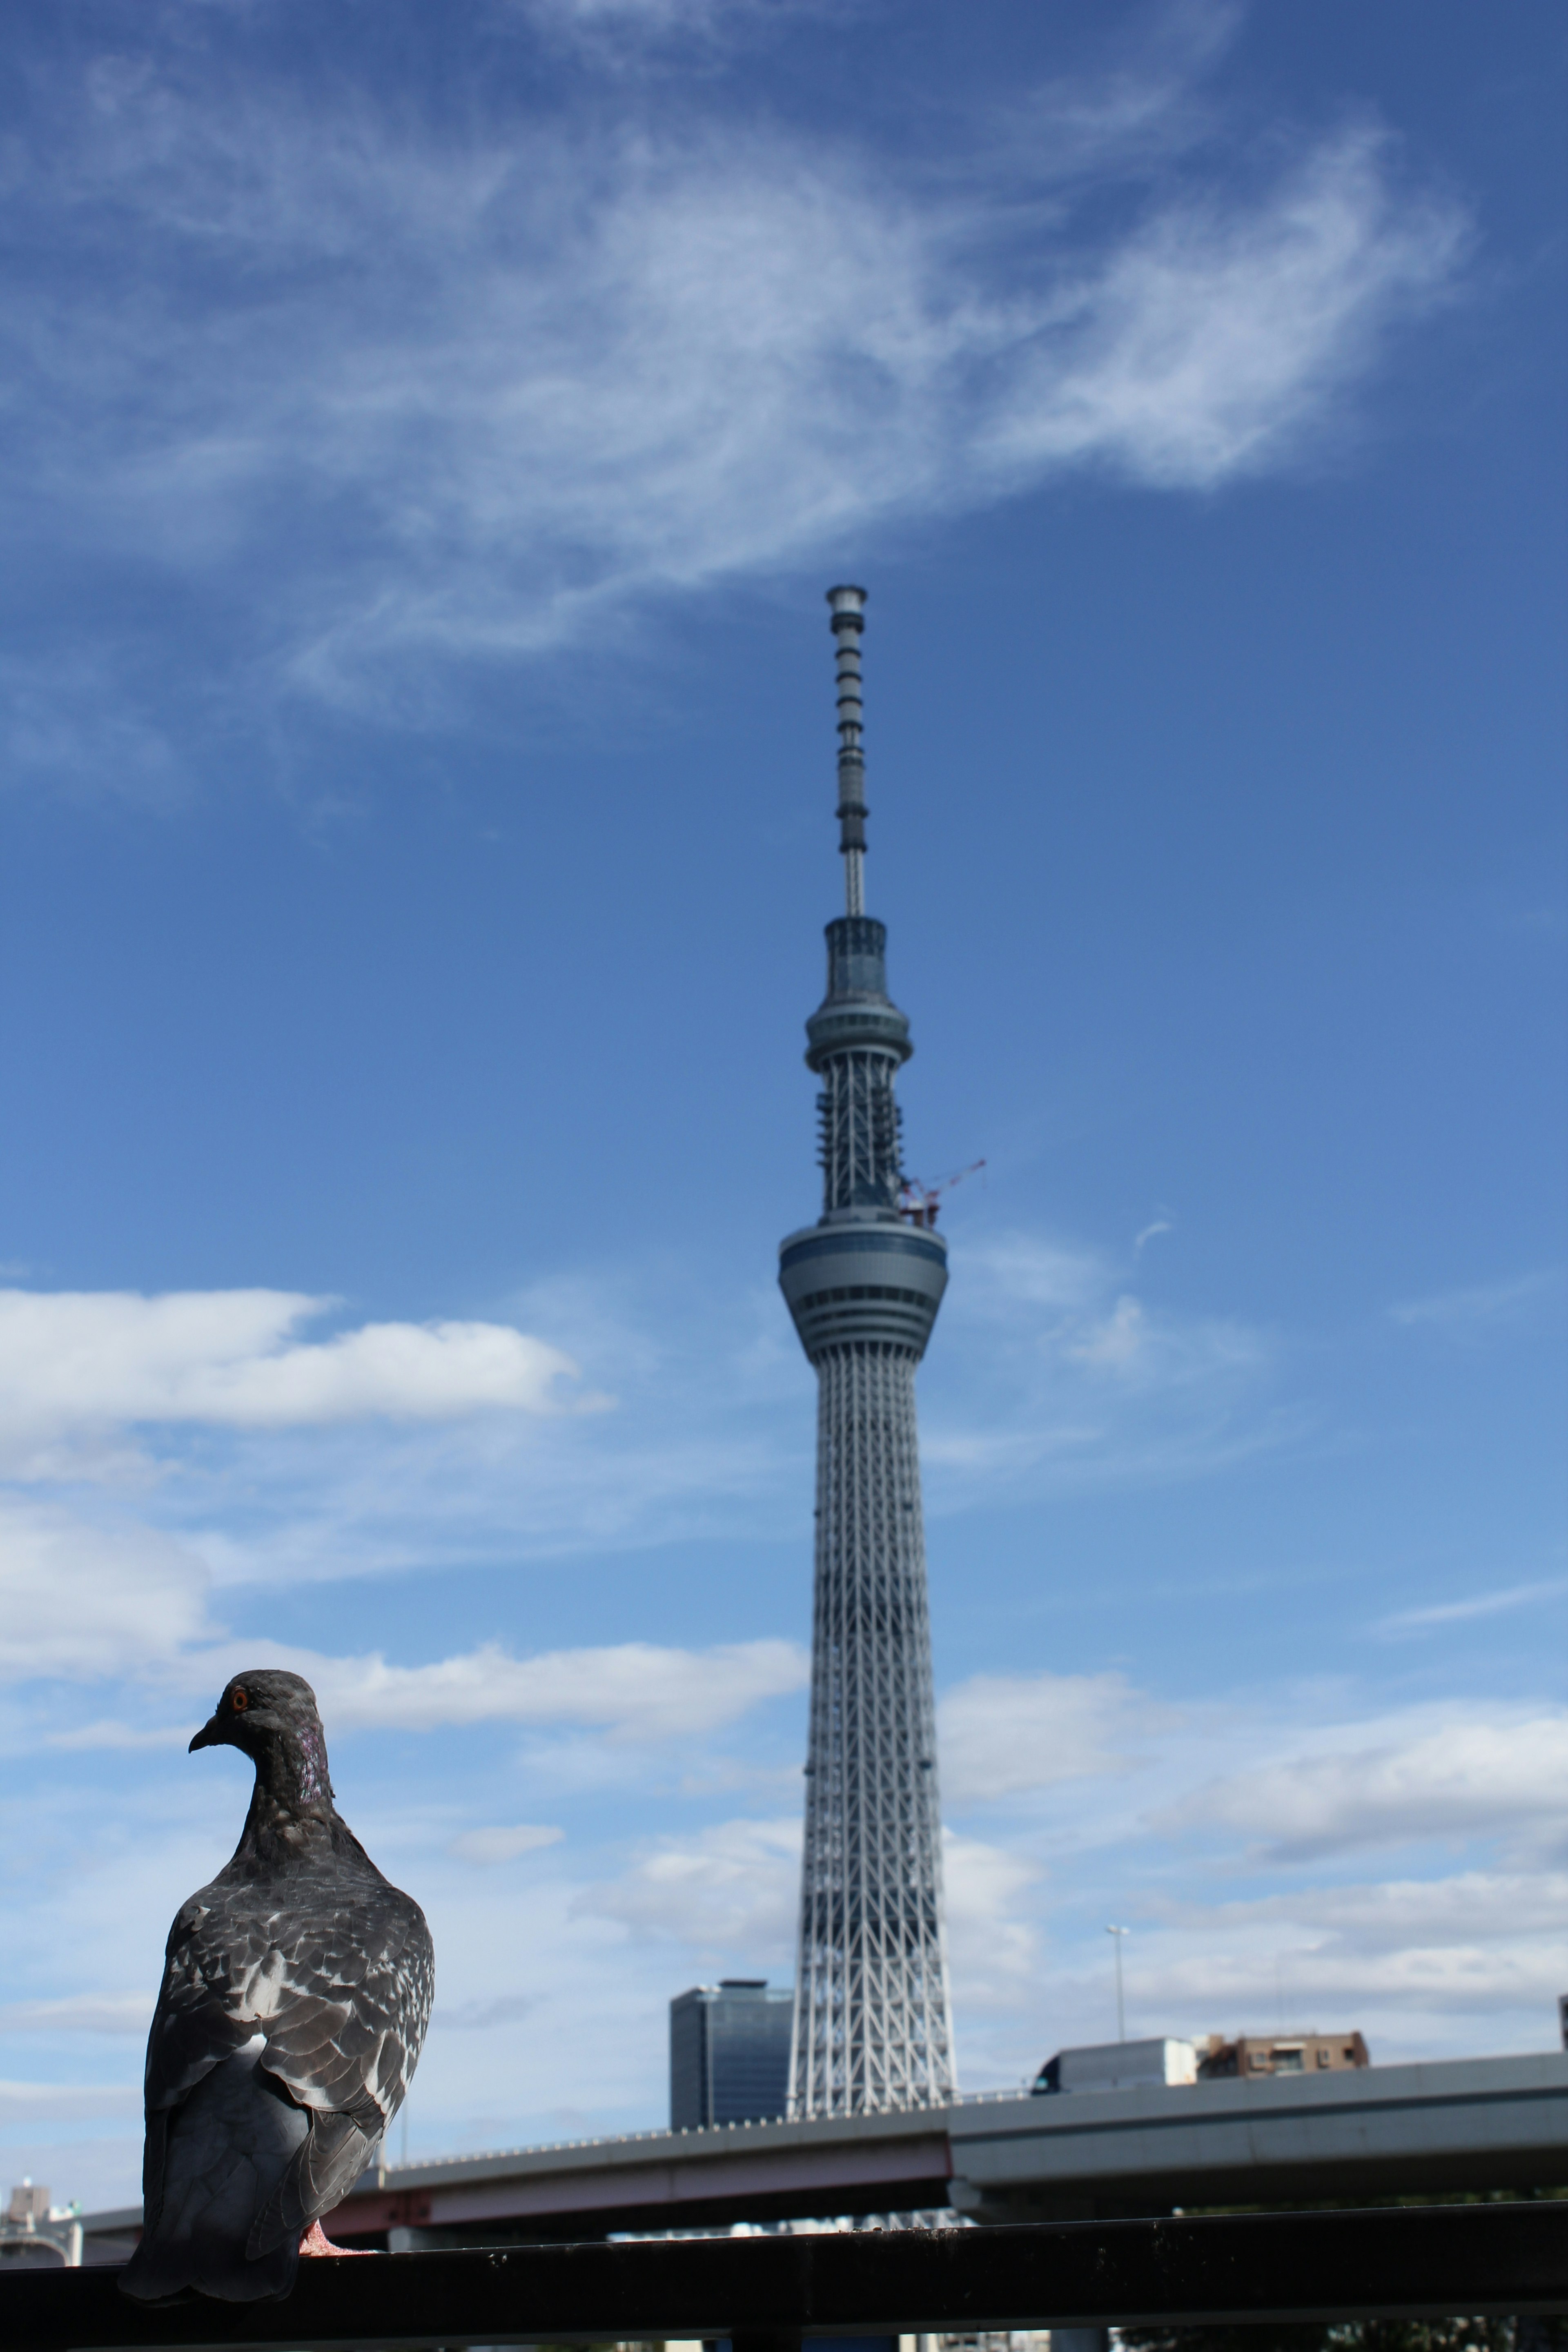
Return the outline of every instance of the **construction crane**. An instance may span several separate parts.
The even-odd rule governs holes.
[[[918,1178],[906,1177],[901,1180],[899,1201],[899,1214],[912,1225],[928,1228],[935,1227],[940,1197],[972,1174],[984,1169],[987,1162],[983,1159],[945,1177],[933,1186],[926,1188]]]

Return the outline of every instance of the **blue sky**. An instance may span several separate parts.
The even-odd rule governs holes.
[[[0,2117],[12,2164],[93,2205],[134,2193],[141,2047],[168,1916],[230,1850],[246,1793],[237,1759],[182,1752],[231,1670],[279,1659],[317,1683],[342,1810],[436,1928],[438,2012],[407,2113],[414,2156],[662,2121],[668,1998],[719,1972],[790,1974],[808,1629],[813,1386],[773,1284],[776,1240],[815,1212],[811,1082],[799,1059],[837,894],[827,583],[866,582],[870,905],[919,1049],[902,1084],[910,1167],[928,1180],[984,1155],[946,1209],[954,1277],[921,1384],[961,2077],[971,2089],[1017,2081],[1056,2046],[1115,2030],[1108,1921],[1125,1923],[1131,2031],[1360,2026],[1379,2058],[1547,2047],[1568,1973],[1568,1552],[1563,1540],[1562,18],[1548,5],[791,5],[791,0],[68,1],[0,16],[6,184],[0,982],[11,1143],[0,1166],[0,1646],[8,1889]]]

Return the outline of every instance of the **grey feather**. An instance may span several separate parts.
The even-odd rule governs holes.
[[[429,1931],[418,1906],[383,1877],[335,1811],[314,1696],[299,1676],[270,1670],[235,1677],[195,1745],[237,1745],[257,1762],[257,1784],[239,1844],[223,1873],[183,1906],[174,1924],[147,2052],[143,2238],[120,2285],[140,2300],[163,2301],[190,2289],[231,2301],[287,2293],[294,2281],[300,2235],[341,2201],[372,2158],[408,2087],[428,2021],[435,1976]]]

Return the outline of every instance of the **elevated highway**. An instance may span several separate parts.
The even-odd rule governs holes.
[[[426,2245],[474,2245],[951,2208],[982,2221],[1115,2217],[1212,2204],[1568,2186],[1568,2052],[1440,2062],[1326,2074],[1041,2096],[986,2095],[925,2111],[626,2136],[446,2160],[367,2174],[333,2220],[332,2236],[347,2242]],[[138,2210],[86,2217],[86,2260],[121,2260],[141,2221]]]

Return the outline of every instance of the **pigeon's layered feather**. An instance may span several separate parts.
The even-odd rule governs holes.
[[[183,1906],[173,1926],[147,2054],[143,2241],[121,2284],[140,2299],[162,2299],[189,2288],[234,2301],[286,2292],[293,2280],[300,2235],[338,2203],[362,2173],[405,2095],[427,2025],[433,1990],[432,1942],[419,1906],[384,1878],[333,1808],[313,1698],[296,1676],[259,1673],[238,1681],[246,1751],[263,1748],[268,1719],[281,1717],[304,1759],[258,1754],[257,1790],[238,1849],[223,1872]],[[271,1685],[294,1685],[280,1696],[309,1703],[309,1722],[296,1726]]]

